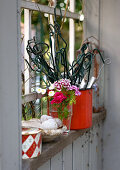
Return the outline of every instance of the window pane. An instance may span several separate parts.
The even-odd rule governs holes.
[[[83,5],[83,0],[75,0],[75,12],[79,13],[82,9]]]
[[[78,21],[80,20],[75,20],[75,55],[76,53],[75,57],[77,54],[77,50],[80,49],[83,38],[83,22]]]

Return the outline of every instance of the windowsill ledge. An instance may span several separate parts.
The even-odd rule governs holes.
[[[42,149],[42,154],[36,158],[24,160],[22,162],[23,170],[36,170],[38,168],[59,152],[63,150],[66,146],[70,144],[79,137],[86,133],[88,133],[90,129],[83,129],[81,130],[71,130],[69,134],[64,136],[62,136],[58,139],[53,142],[48,143],[44,143]],[[93,114],[93,126],[104,120],[106,116],[106,111],[104,111],[102,112]]]

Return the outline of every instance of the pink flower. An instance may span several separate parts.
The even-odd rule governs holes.
[[[82,95],[81,94],[81,93],[78,89],[76,92],[75,90],[75,95],[78,96]]]
[[[73,90],[78,91],[78,87],[74,85],[71,86],[67,89],[69,90]]]
[[[60,80],[55,82],[54,85],[57,89],[57,90],[61,90],[63,88],[61,87],[68,88],[72,85],[70,85],[70,80],[66,79],[62,79]]]
[[[70,90],[75,90],[75,95],[77,96],[81,95],[81,92],[80,92],[78,87],[74,85],[71,86],[67,89]]]
[[[56,92],[54,96],[54,98],[51,102],[51,104],[55,104],[54,103],[58,104],[67,99],[67,97],[62,94],[64,93],[60,92]]]

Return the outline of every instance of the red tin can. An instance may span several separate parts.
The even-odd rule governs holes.
[[[89,128],[92,126],[92,89],[86,89],[88,90],[83,90],[79,91],[81,92],[81,95],[80,96],[76,96],[76,104],[73,104],[73,114],[71,120],[71,128],[69,129],[74,130]]]
[[[24,159],[33,158],[39,156],[41,154],[42,146],[42,141],[41,130],[34,128],[22,128],[22,158]]]

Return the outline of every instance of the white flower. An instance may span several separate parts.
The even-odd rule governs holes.
[[[46,93],[46,89],[41,89],[41,93],[44,94]]]
[[[80,17],[80,21],[84,21],[84,14],[81,14]]]
[[[36,88],[36,92],[38,93],[45,94],[46,93],[46,89],[38,88]]]
[[[37,87],[36,90],[37,93],[41,93],[41,88]]]
[[[34,92],[34,88],[31,88],[31,92]]]
[[[49,88],[49,90],[53,90],[55,88],[54,85],[55,84],[51,84]]]
[[[48,95],[50,96],[54,96],[55,92],[53,91],[49,91]]]

